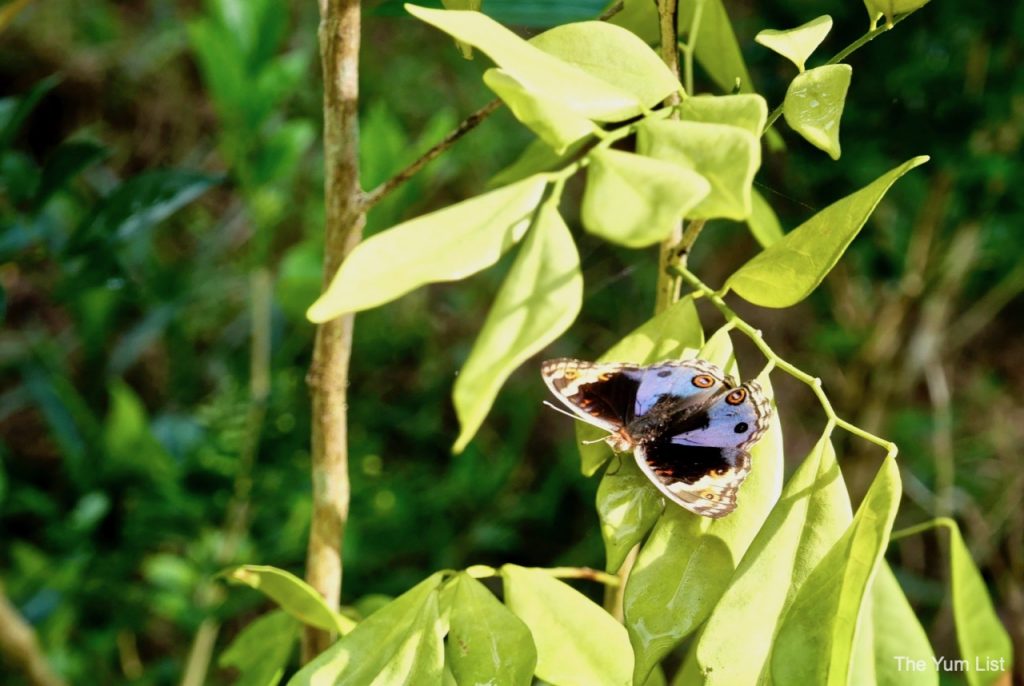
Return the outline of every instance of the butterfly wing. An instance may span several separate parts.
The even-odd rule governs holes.
[[[597,363],[565,358],[559,358],[542,363],[541,371],[543,379],[553,394],[578,416],[587,422],[613,433],[617,432],[631,419],[642,375],[641,366],[623,363]]]
[[[675,503],[697,514],[714,518],[722,517],[735,509],[738,488],[750,471],[751,461],[748,449],[762,437],[769,427],[771,412],[770,402],[757,382],[752,381],[735,388],[726,388],[704,405],[683,413],[676,413],[674,422],[669,424],[663,432],[637,445],[634,454],[639,466],[658,488]]]
[[[634,408],[634,416],[638,417],[646,414],[658,403],[668,401],[697,404],[719,392],[724,388],[734,386],[735,382],[716,365],[705,360],[691,359],[678,361],[667,361],[643,368]]]
[[[638,445],[634,452],[638,465],[658,489],[673,502],[696,514],[713,518],[720,518],[732,512],[736,508],[738,488],[751,470],[751,456],[745,451],[729,448],[683,446],[669,442]]]
[[[662,398],[671,398],[683,402],[711,396],[735,382],[713,363],[702,360],[667,361],[646,367],[627,363],[596,363],[567,358],[560,358],[544,362],[541,369],[542,375],[551,392],[576,414],[586,421],[610,432],[616,432],[636,417],[644,415]]]

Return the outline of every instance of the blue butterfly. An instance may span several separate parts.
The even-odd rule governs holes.
[[[609,432],[605,440],[616,453],[632,451],[639,466],[657,488],[672,501],[694,513],[715,519],[735,510],[737,489],[752,469],[749,448],[767,432],[772,411],[770,402],[756,380],[739,385],[716,365],[704,360],[667,361],[648,366],[624,363],[598,363],[562,358],[542,363],[541,373],[550,390],[579,418]]]

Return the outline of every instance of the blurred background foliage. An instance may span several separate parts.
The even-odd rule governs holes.
[[[73,683],[175,684],[193,635],[208,612],[227,622],[222,642],[265,606],[254,591],[211,597],[209,577],[231,562],[269,563],[302,572],[309,516],[307,369],[313,330],[302,314],[319,290],[323,209],[320,95],[315,2],[19,1],[0,3],[0,580],[10,601],[34,627],[53,665]],[[1019,163],[1024,120],[1024,4],[937,1],[851,57],[854,75],[842,125],[843,157],[836,163],[787,133],[787,148],[769,152],[757,182],[787,229],[910,156],[929,153],[933,163],[896,185],[825,286],[801,306],[781,312],[738,306],[784,356],[822,377],[840,414],[899,443],[906,494],[896,528],[942,513],[956,516],[1020,651],[1024,638],[1024,415],[1022,242],[1024,168]],[[344,602],[371,607],[377,594],[396,595],[435,569],[479,563],[601,565],[603,554],[593,506],[596,481],[580,477],[570,423],[539,405],[545,394],[535,365],[527,364],[507,384],[476,441],[458,458],[448,452],[456,431],[450,388],[505,269],[507,261],[465,283],[422,289],[357,319],[350,394],[352,510],[345,546]],[[464,60],[445,37],[404,17],[398,1],[366,2],[362,70],[362,175],[365,189],[385,180],[492,97],[479,79],[484,62]],[[549,354],[594,358],[653,312],[654,254],[616,248],[580,233],[586,288],[584,312]],[[501,111],[372,212],[367,232],[472,195],[515,156],[531,135]],[[774,105],[793,76],[792,66],[751,41],[759,29],[793,27],[827,11],[836,23],[820,54],[832,54],[866,30],[867,18],[861,2],[727,2],[756,87]],[[914,537],[893,545],[890,556],[940,655],[956,655],[939,537]],[[757,249],[744,226],[719,221],[705,231],[690,263],[715,285]],[[551,25],[596,16],[602,2],[486,0],[485,10],[529,35]],[[811,394],[781,378],[777,391],[791,465],[815,442],[824,420]],[[850,441],[839,453],[856,501],[882,456],[868,446]],[[265,359],[250,350],[260,336],[270,345]],[[0,664],[0,681],[17,684],[19,676]],[[753,351],[740,349],[740,363],[756,369]],[[701,310],[709,330],[719,325],[713,312]]]

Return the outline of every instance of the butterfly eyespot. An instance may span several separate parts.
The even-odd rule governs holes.
[[[746,422],[740,422],[735,425],[734,429],[735,433],[743,433],[748,430],[749,426]]]
[[[714,385],[715,381],[713,377],[709,375],[704,374],[693,377],[692,384],[700,388],[708,388]]]
[[[610,373],[603,373],[599,375],[599,380],[602,381],[607,381],[611,379],[613,375]]]
[[[728,394],[725,399],[728,404],[733,405],[739,405],[747,398],[747,390],[743,388],[738,388]]]
[[[578,374],[575,370],[568,369],[564,371],[564,378],[571,381],[577,378]]]

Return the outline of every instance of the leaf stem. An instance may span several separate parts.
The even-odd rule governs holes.
[[[854,52],[878,36],[890,30],[918,10],[916,9],[912,11],[897,17],[891,22],[886,22],[881,25],[871,29],[830,58],[823,66],[837,64]],[[771,111],[765,125],[762,134],[768,130],[783,113],[784,102]]]
[[[768,361],[767,371],[778,368],[811,388],[827,416],[829,425],[839,427],[850,433],[885,449],[888,456],[895,457],[898,451],[896,444],[867,431],[838,416],[823,389],[820,377],[814,377],[777,355],[764,339],[762,332],[752,326],[737,315],[724,301],[721,293],[714,291],[684,266],[674,266],[669,268],[696,290],[700,296],[705,297],[719,310],[729,325],[745,334],[754,344]]]

